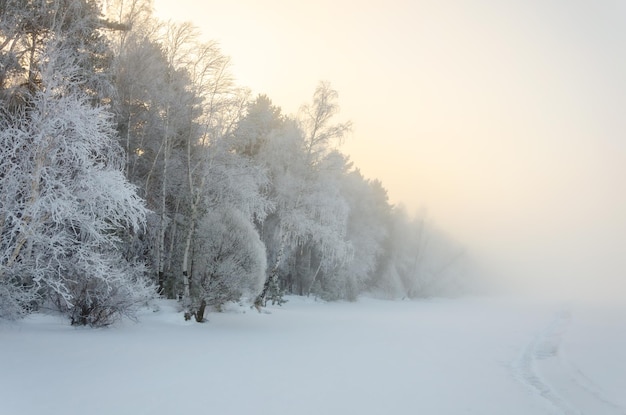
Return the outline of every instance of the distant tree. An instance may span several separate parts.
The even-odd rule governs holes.
[[[293,260],[294,270],[294,286],[296,294],[305,295],[311,294],[316,284],[325,298],[330,299],[344,298],[337,280],[339,276],[338,272],[341,267],[352,260],[354,252],[352,243],[346,237],[349,214],[349,206],[342,192],[341,182],[342,178],[350,168],[347,158],[337,151],[332,151],[317,163],[314,174],[310,176],[306,183],[306,189],[302,198],[303,204],[307,218],[306,238],[297,247]]]
[[[153,4],[153,0],[104,0],[104,17],[105,27],[118,30],[109,30],[105,33],[110,39],[115,56],[121,55],[126,48],[126,43],[130,38],[145,37],[154,27]]]
[[[384,246],[385,250],[378,272],[376,283],[377,288],[387,296],[393,298],[401,297],[416,298],[437,295],[448,295],[458,293],[463,285],[462,279],[466,277],[466,273],[462,270],[467,260],[463,249],[459,244],[428,221],[423,213],[410,218],[403,206],[393,208],[389,229],[390,234]]]
[[[377,277],[376,272],[383,258],[385,243],[389,236],[388,221],[391,210],[386,191],[379,181],[371,181],[364,178],[357,168],[343,175],[341,185],[341,192],[349,205],[349,213],[346,237],[353,247],[353,254],[350,260],[342,262],[340,267],[336,271],[334,292],[336,296],[354,301],[360,292],[371,290]]]
[[[245,116],[238,122],[236,129],[233,135],[234,148],[237,153],[253,159],[257,158],[262,147],[267,144],[269,135],[281,128],[285,120],[280,107],[273,104],[270,98],[266,95],[260,95],[247,104]]]
[[[352,251],[350,244],[345,238],[348,216],[348,206],[341,192],[341,178],[349,169],[347,159],[337,151],[337,147],[351,130],[352,126],[351,122],[335,123],[335,116],[339,113],[338,94],[331,86],[329,82],[320,82],[313,95],[312,103],[303,105],[299,112],[297,121],[303,137],[302,148],[306,167],[305,178],[305,185],[302,189],[301,200],[304,210],[309,218],[305,240],[300,241],[299,247],[295,252],[294,262],[297,291],[300,295],[308,295],[317,281],[329,281],[329,277],[335,272],[339,265],[350,259]]]
[[[306,160],[310,166],[314,166],[320,161],[344,139],[345,135],[351,131],[352,127],[351,122],[341,123],[332,123],[334,117],[339,113],[338,92],[332,88],[329,82],[323,81],[318,84],[313,96],[313,102],[302,106],[300,110],[298,120],[300,127],[304,133],[304,148],[306,155]]]

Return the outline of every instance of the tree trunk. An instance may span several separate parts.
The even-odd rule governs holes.
[[[160,226],[158,240],[158,248],[157,246],[158,253],[157,260],[159,284],[159,289],[164,289],[164,275],[165,239],[166,217],[166,203],[167,181],[167,177],[169,158],[169,136],[168,138],[169,130],[169,107],[168,107],[165,114],[165,118],[164,147],[163,175],[161,189],[161,201]],[[146,187],[146,195],[148,190]]]
[[[187,309],[191,304],[190,285],[190,281],[188,273],[188,268],[190,248],[193,235],[193,223],[189,230],[187,235],[183,258],[182,268],[183,296],[183,306]]]
[[[287,240],[287,236],[284,232],[281,238],[281,243],[276,259],[272,268],[264,284],[263,290],[255,300],[254,305],[260,313],[260,308],[266,305],[266,299],[269,289],[272,285],[276,286],[277,284],[278,275],[279,267],[282,261]]]
[[[198,309],[195,313],[195,318],[197,322],[201,323],[205,321],[204,317],[206,306],[206,301],[203,299],[200,304],[200,305]]]
[[[311,279],[310,283],[308,287],[306,295],[309,296],[314,285],[317,280],[317,278],[321,269],[322,264],[322,260],[320,259],[318,266],[314,274]]]
[[[191,212],[185,244],[183,256],[182,270],[183,286],[183,306],[188,309],[191,305],[190,280],[188,273],[189,265],[189,260],[192,242],[198,218],[198,206],[200,202],[200,192],[194,184],[191,149],[192,145],[192,135],[187,137],[186,155],[187,157],[187,178],[189,189],[189,193],[191,197]],[[198,320],[198,316],[196,314],[196,321],[201,322],[203,318],[204,310],[206,303],[203,298],[200,308],[202,311],[202,319]],[[201,178],[198,188],[201,189],[204,182]],[[191,125],[189,129],[191,132]]]

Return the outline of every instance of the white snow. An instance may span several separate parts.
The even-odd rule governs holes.
[[[284,307],[270,307],[263,315],[244,307],[232,306],[221,314],[210,314],[208,323],[185,322],[172,301],[157,302],[158,311],[145,310],[137,323],[127,321],[106,329],[73,328],[57,316],[35,315],[17,323],[0,322],[0,413],[10,415],[88,414],[93,415],[149,415],[195,413],[228,414],[508,414],[582,414],[593,415],[626,414],[626,307],[561,304],[518,299],[476,298],[389,302],[363,298],[356,303],[322,303],[292,296]]]

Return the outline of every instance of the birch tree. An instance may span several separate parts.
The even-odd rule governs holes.
[[[280,301],[282,289],[302,294],[308,294],[318,278],[348,256],[350,249],[344,238],[347,216],[347,206],[340,194],[338,181],[346,162],[333,148],[351,128],[349,123],[333,124],[333,117],[338,111],[336,92],[326,83],[322,83],[315,92],[312,104],[303,107],[299,118],[282,117],[279,110],[264,97],[259,97],[251,107],[238,132],[240,151],[253,156],[254,160],[268,170],[271,184],[268,190],[268,196],[273,204],[273,210],[264,221],[257,223],[268,253],[268,271],[263,290],[256,300],[257,306],[263,305],[267,300]]]
[[[177,287],[181,285],[174,276],[180,243],[180,225],[184,224],[182,204],[187,199],[186,149],[189,136],[196,133],[194,119],[198,117],[198,98],[191,87],[191,81],[182,56],[186,56],[190,41],[196,38],[192,26],[167,24],[161,32],[159,23],[146,18],[139,27],[133,29],[120,42],[120,53],[114,63],[116,86],[119,92],[115,104],[118,129],[126,152],[125,169],[128,178],[140,187],[140,193],[145,199],[152,212],[148,219],[151,225],[138,243],[148,261],[161,294],[172,297],[177,296]]]
[[[80,70],[72,52],[53,43],[47,44],[42,55],[41,74],[42,87],[29,96],[28,104],[17,109],[2,107],[0,133],[0,198],[0,292],[22,291],[11,305],[10,314],[26,311],[24,301],[36,293],[39,301],[51,300],[70,317],[73,324],[107,325],[120,315],[131,314],[139,304],[151,297],[152,289],[143,277],[143,266],[123,257],[121,245],[129,233],[138,231],[145,222],[145,209],[133,186],[126,181],[122,173],[123,161],[122,150],[117,144],[110,114],[100,107],[90,105],[88,96],[81,91]]]
[[[352,127],[350,122],[336,123],[335,118],[339,111],[338,94],[328,82],[320,82],[314,93],[312,102],[301,107],[297,121],[302,132],[304,157],[307,170],[305,178],[306,183],[302,192],[305,210],[312,219],[305,240],[300,242],[295,258],[298,270],[296,274],[297,292],[301,295],[308,295],[324,273],[328,276],[334,272],[338,265],[347,260],[351,254],[351,247],[345,236],[348,217],[348,208],[340,189],[341,176],[347,173],[348,162],[337,149]]]

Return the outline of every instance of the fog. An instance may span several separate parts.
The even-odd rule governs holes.
[[[322,0],[305,2],[236,0],[221,2],[155,0],[155,8],[161,17],[193,21],[209,38],[218,40],[233,60],[233,71],[239,83],[268,96],[287,112],[295,112],[300,104],[308,100],[319,80],[328,80],[339,93],[343,119],[353,121],[355,129],[342,148],[367,177],[381,179],[393,202],[405,204],[410,210],[427,209],[429,218],[461,241],[497,282],[500,289],[549,297],[622,300],[626,287],[626,115],[626,3],[615,1],[432,1],[384,1]]]

